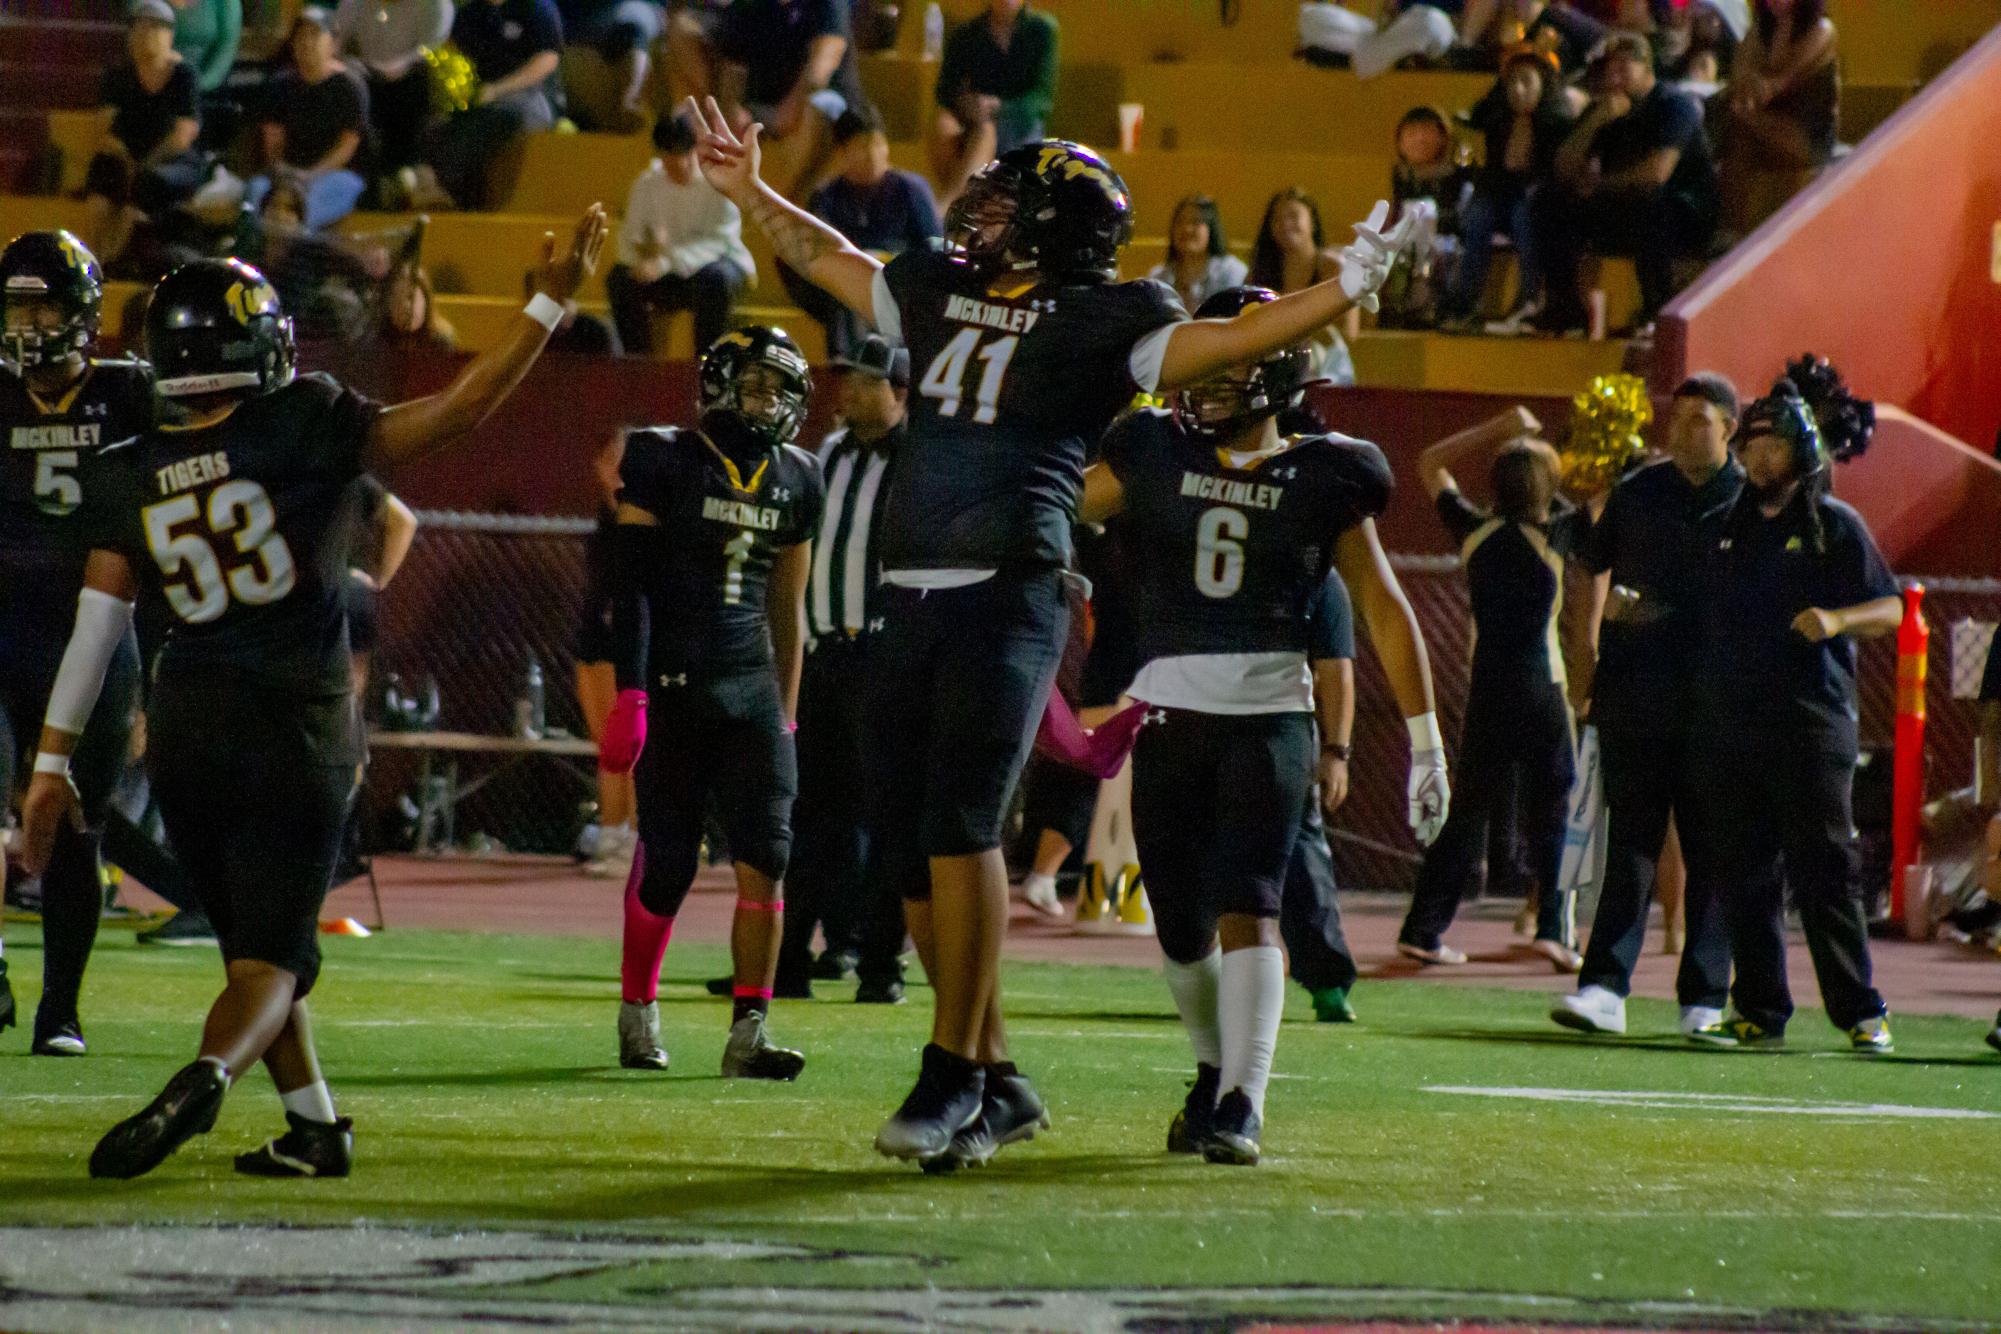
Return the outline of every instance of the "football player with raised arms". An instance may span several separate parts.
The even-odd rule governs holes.
[[[102,272],[87,247],[67,230],[24,233],[0,252],[0,489],[0,719],[0,800],[11,800],[22,750],[37,736],[77,602],[88,554],[81,516],[100,452],[147,430],[155,417],[151,376],[143,363],[92,357],[102,306]],[[103,692],[78,742],[73,771],[85,820],[59,829],[42,879],[43,983],[30,1049],[38,1055],[83,1055],[86,1049],[78,1011],[80,987],[102,913],[97,819],[124,766],[139,680],[138,652],[129,632],[113,645]],[[14,1000],[0,956],[0,1031],[15,1023]]]
[[[613,662],[619,691],[601,741],[601,768],[634,773],[639,841],[625,897],[619,1046],[622,1066],[666,1070],[657,1007],[659,973],[674,921],[697,873],[708,800],[713,793],[734,865],[738,894],[731,936],[735,1004],[720,1071],[725,1078],[795,1079],[804,1055],[772,1045],[765,1031],[783,925],[781,887],[789,856],[798,767],[793,736],[805,637],[805,586],[825,492],[816,460],[792,443],[803,423],[810,386],[806,360],[794,340],[777,328],[756,326],[727,333],[702,354],[697,429],[658,427],[628,432],[622,458],[611,562]]]
[[[1133,753],[1132,829],[1156,919],[1169,987],[1197,1057],[1197,1077],[1168,1134],[1170,1152],[1201,1152],[1212,1162],[1248,1165],[1259,1160],[1264,1096],[1283,1007],[1284,964],[1279,937],[1280,904],[1302,810],[1317,776],[1337,803],[1347,747],[1315,741],[1347,734],[1331,693],[1317,696],[1309,663],[1309,615],[1331,562],[1349,587],[1412,732],[1410,820],[1420,844],[1437,836],[1448,799],[1444,753],[1436,743],[1431,678],[1421,631],[1374,532],[1394,486],[1390,468],[1375,445],[1336,434],[1282,436],[1277,419],[1298,402],[1312,362],[1304,342],[1181,390],[1171,412],[1142,408],[1114,427],[1084,479],[1083,519],[1097,523],[1122,512],[1136,547],[1150,554],[1136,572],[1142,667],[1127,693],[1155,709]],[[1238,286],[1209,297],[1197,317],[1223,319],[1279,301],[1268,289]]]
[[[560,252],[553,234],[542,240],[534,296],[497,345],[473,359],[441,393],[397,405],[381,406],[322,374],[297,375],[291,325],[264,276],[238,260],[202,259],[173,270],[152,293],[144,333],[162,418],[155,429],[105,452],[86,496],[91,549],[75,618],[50,698],[24,814],[25,856],[31,869],[43,867],[76,805],[69,771],[109,663],[132,621],[134,598],[163,602],[169,629],[153,673],[147,760],[168,835],[220,940],[228,981],[207,1015],[197,1059],[177,1071],[150,1105],[105,1133],[89,1159],[93,1177],[132,1178],[151,1170],[191,1137],[211,1129],[230,1083],[262,1059],[282,1097],[288,1132],[236,1160],[237,1171],[268,1176],[345,1176],[352,1161],[351,1121],[337,1117],[314,1050],[305,1000],[319,973],[318,917],[336,862],[361,750],[342,591],[348,560],[340,500],[359,474],[418,458],[471,431],[502,402],[538,357],[567,300],[596,265],[607,232],[604,211],[594,204]]]
[[[760,180],[757,126],[738,138],[714,104],[696,109],[701,167],[711,184],[746,212],[789,266],[909,349],[914,380],[908,446],[882,517],[886,623],[877,652],[872,786],[879,804],[886,871],[905,895],[908,924],[935,989],[934,1025],[914,1088],[875,1138],[878,1151],[899,1159],[981,1161],[1048,1122],[1039,1098],[1009,1059],[998,980],[1009,893],[1000,844],[1002,813],[1025,760],[1057,666],[1068,614],[1061,586],[1087,450],[1139,391],[1165,392],[1292,345],[1374,296],[1414,222],[1382,235],[1386,206],[1357,228],[1337,278],[1226,320],[1189,321],[1169,288],[1153,282],[1116,283],[1117,256],[1132,228],[1130,197],[1115,171],[1091,149],[1056,139],[1022,145],[978,171],[949,214],[943,250],[904,253],[884,265]]]

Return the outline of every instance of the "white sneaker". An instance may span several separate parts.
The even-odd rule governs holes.
[[[1433,949],[1426,949],[1400,940],[1397,945],[1398,954],[1429,966],[1458,966],[1468,963],[1468,956],[1442,943]]]
[[[1607,988],[1593,985],[1581,988],[1577,993],[1560,997],[1550,1012],[1551,1019],[1560,1026],[1584,1032],[1623,1035],[1627,1032],[1626,1000]]]
[[[621,1001],[617,1027],[621,1067],[629,1069],[667,1070],[670,1064],[669,1056],[661,1044],[657,1002],[636,1003]]]
[[[1557,973],[1575,974],[1581,970],[1582,957],[1579,952],[1559,941],[1538,938],[1529,946],[1532,952],[1548,960]]]
[[[1062,920],[1068,915],[1058,895],[1054,878],[1030,874],[1021,883],[1021,900],[1032,910],[1040,915],[1053,920]]]
[[[1722,1024],[1725,1012],[1718,1008],[1698,1006],[1683,1006],[1680,1010],[1678,1025],[1679,1032],[1685,1037],[1690,1037],[1699,1030]]]

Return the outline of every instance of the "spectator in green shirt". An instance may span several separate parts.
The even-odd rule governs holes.
[[[958,196],[974,168],[1021,144],[1042,138],[1054,99],[1057,75],[1058,27],[1052,15],[1026,9],[1025,0],[988,0],[985,13],[955,28],[945,42],[936,90],[937,111],[928,145],[941,208]]]
[[[174,47],[194,70],[201,94],[215,93],[224,84],[237,57],[243,22],[242,0],[170,0],[176,15]]]

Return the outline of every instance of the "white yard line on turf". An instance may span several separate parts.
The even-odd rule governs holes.
[[[1755,1095],[1668,1091],[1571,1089],[1515,1086],[1424,1085],[1425,1092],[1455,1095],[1666,1110],[1713,1112],[1731,1111],[1755,1114],[1813,1116],[1845,1119],[2001,1120],[2001,1113],[1970,1109],[1910,1106],[1901,1104],[1806,1100]]]

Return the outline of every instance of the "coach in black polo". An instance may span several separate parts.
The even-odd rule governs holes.
[[[901,997],[902,912],[892,898],[878,914],[867,901],[864,756],[863,662],[872,633],[880,626],[877,518],[904,435],[910,364],[907,352],[872,334],[845,361],[841,392],[843,426],[824,446],[821,460],[827,500],[807,585],[808,642],[799,707],[800,792],[794,812],[795,844],[787,891],[788,911],[776,982],[778,994],[810,994],[810,979],[843,980],[864,963],[858,1000],[892,1002]],[[810,952],[816,923],[824,933],[827,946],[816,963]]]

